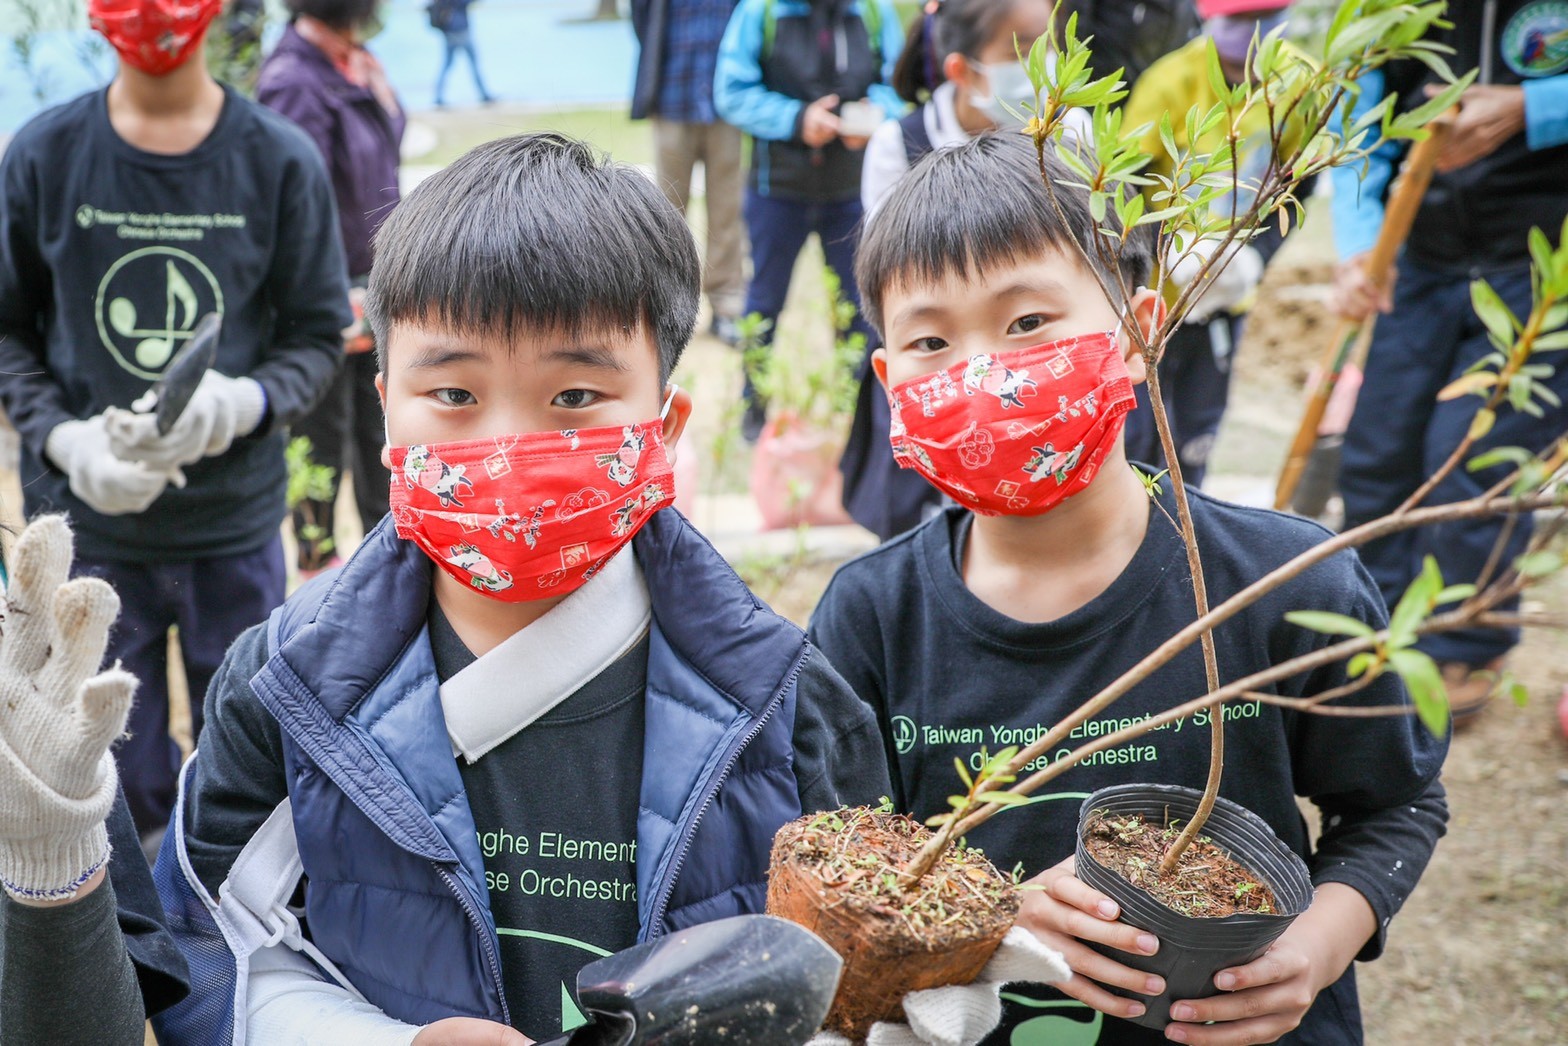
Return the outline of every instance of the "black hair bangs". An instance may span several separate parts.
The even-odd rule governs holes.
[[[866,225],[857,260],[857,281],[871,321],[882,330],[882,298],[888,287],[934,282],[956,275],[978,279],[994,268],[1036,258],[1049,247],[1081,260],[1074,242],[1091,245],[1097,229],[1089,211],[1089,192],[1068,183],[1078,180],[1048,145],[1045,152],[1045,171],[1055,189],[1055,205],[1044,183],[1033,140],[1017,132],[988,132],[960,145],[930,153],[910,169]],[[1146,227],[1129,236],[1118,261],[1121,278],[1132,288],[1146,285],[1151,273],[1153,238]],[[1117,279],[1093,257],[1085,262],[1115,285]]]
[[[551,132],[510,137],[481,145],[417,186],[378,230],[365,307],[385,373],[387,334],[396,322],[407,321],[509,338],[525,330],[570,336],[642,329],[651,333],[657,347],[661,380],[668,379],[693,332],[698,308],[700,272],[696,247],[683,217],[649,178],[630,165],[614,162],[583,143]]]

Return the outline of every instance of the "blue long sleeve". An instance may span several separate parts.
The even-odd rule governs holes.
[[[1568,143],[1568,73],[1555,76],[1525,81],[1523,85],[1525,108],[1526,139],[1530,150],[1541,150]]]
[[[758,139],[783,141],[795,138],[805,103],[768,89],[764,84],[761,63],[765,6],[764,0],[742,0],[731,17],[720,44],[714,79],[714,101],[716,110],[722,119]]]
[[[1403,148],[1398,142],[1387,142],[1366,159],[1364,174],[1360,164],[1334,167],[1330,173],[1332,189],[1331,213],[1335,247],[1340,258],[1350,258],[1370,250],[1376,241],[1384,216],[1384,199]],[[1359,80],[1361,92],[1351,109],[1352,119],[1358,119],[1381,101],[1386,90],[1382,71],[1372,71]]]
[[[868,100],[881,107],[889,117],[901,116],[909,107],[891,86],[894,69],[900,56],[904,40],[903,24],[890,0],[862,0],[862,3],[877,4],[880,16],[880,50],[883,58],[879,82],[870,86],[867,92]]]

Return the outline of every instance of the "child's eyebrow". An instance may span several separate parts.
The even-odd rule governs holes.
[[[438,368],[452,363],[483,362],[487,357],[482,353],[475,350],[436,345],[422,349],[407,366],[410,370]]]
[[[901,310],[894,315],[891,323],[901,326],[927,320],[939,318],[946,315],[946,310],[939,305],[931,304],[917,304]]]
[[[574,364],[596,368],[618,371],[624,371],[629,369],[619,353],[606,347],[590,345],[577,345],[553,349],[543,355],[543,361]]]
[[[1066,289],[1064,285],[1054,280],[1046,279],[1036,282],[1017,282],[1009,285],[996,292],[995,297],[1001,299],[1009,299],[1032,296],[1042,294],[1063,294]]]

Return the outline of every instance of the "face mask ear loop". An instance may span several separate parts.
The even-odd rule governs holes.
[[[672,406],[674,396],[679,390],[679,385],[671,383],[661,410],[658,416],[658,420],[662,422],[666,419],[669,412]]]

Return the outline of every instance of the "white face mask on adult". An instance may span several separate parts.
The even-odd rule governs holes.
[[[1037,101],[1036,91],[1023,64],[1017,61],[1001,63],[985,63],[970,61],[970,67],[984,77],[989,93],[983,94],[972,88],[969,95],[969,105],[1000,128],[1014,129],[1023,127]]]

